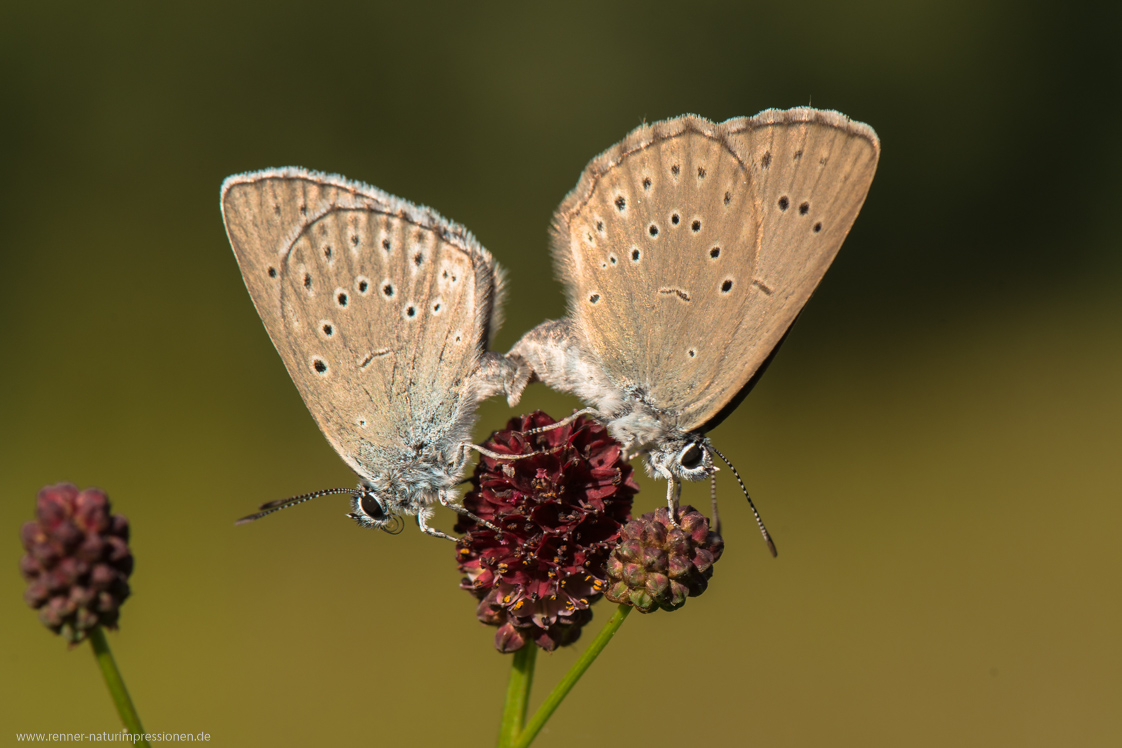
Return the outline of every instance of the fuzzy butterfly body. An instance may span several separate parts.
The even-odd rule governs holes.
[[[668,479],[668,502],[674,509],[678,478],[696,480],[713,474],[712,447],[705,435],[736,406],[762,372],[837,253],[866,197],[879,158],[879,141],[871,128],[836,112],[806,109],[772,110],[718,124],[690,115],[642,126],[592,161],[553,217],[553,255],[568,295],[569,313],[565,320],[545,322],[525,335],[508,355],[520,367],[509,387],[515,397],[532,377],[583,398],[631,453],[645,453],[649,472]]]
[[[465,230],[429,210],[344,178],[289,168],[232,176],[222,186],[222,208],[228,235],[255,306],[294,383],[327,440],[362,480],[361,490],[354,492],[352,517],[367,527],[391,528],[397,515],[416,515],[423,531],[444,536],[427,525],[435,502],[452,505],[455,484],[461,477],[478,401],[496,391],[504,360],[485,348],[497,319],[502,275],[488,252]],[[262,507],[272,509],[292,503],[288,501]]]

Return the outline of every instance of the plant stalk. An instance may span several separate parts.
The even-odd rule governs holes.
[[[546,722],[592,663],[597,658],[630,613],[632,607],[621,604],[587,649],[561,680],[517,737],[517,741],[511,744],[511,748],[525,748],[530,745]]]
[[[97,626],[90,631],[88,637],[107,686],[124,726],[133,735],[143,736],[145,732],[108,644],[102,626]],[[151,746],[145,738],[141,737],[134,742],[135,746]]]
[[[525,721],[535,668],[537,648],[533,642],[528,642],[513,654],[511,672],[507,690],[498,743],[498,748],[510,748],[521,732]]]

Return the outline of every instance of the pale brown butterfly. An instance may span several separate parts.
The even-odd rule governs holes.
[[[713,453],[719,454],[706,435],[738,405],[763,372],[839,250],[867,195],[879,157],[879,140],[872,129],[837,112],[800,108],[714,123],[692,114],[641,126],[592,161],[554,216],[551,248],[568,296],[568,317],[543,323],[525,335],[507,355],[519,367],[508,387],[514,401],[531,378],[581,398],[630,454],[643,454],[649,474],[667,479],[667,504],[675,517],[681,481],[714,476]],[[774,555],[774,545],[756,512],[757,522]]]
[[[249,292],[265,327],[312,416],[332,446],[361,479],[358,489],[330,489],[268,503],[242,523],[321,495],[343,493],[352,495],[351,517],[362,526],[399,532],[403,515],[415,515],[420,529],[433,536],[454,539],[430,525],[437,502],[493,528],[457,504],[456,486],[464,471],[468,447],[484,451],[470,443],[477,402],[502,389],[502,380],[510,378],[509,362],[485,347],[498,323],[503,271],[467,230],[422,206],[414,205],[373,187],[339,177],[289,167],[230,176],[221,187],[221,205],[227,232]]]

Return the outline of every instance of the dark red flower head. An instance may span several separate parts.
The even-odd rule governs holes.
[[[127,579],[133,569],[133,558],[128,545],[129,529],[127,519],[121,515],[112,515],[107,495],[99,489],[91,488],[80,492],[73,484],[62,483],[42,488],[37,497],[37,521],[28,522],[22,527],[21,538],[27,553],[21,558],[20,569],[28,584],[24,599],[37,611],[44,625],[73,642],[82,641],[89,630],[99,625],[116,629],[120,606],[130,593]]]
[[[466,534],[457,543],[459,568],[466,575],[460,584],[480,600],[476,616],[485,623],[499,627],[494,643],[501,652],[514,652],[530,640],[548,652],[577,640],[581,627],[593,617],[589,606],[600,597],[606,582],[605,564],[630,513],[633,495],[638,491],[630,466],[622,460],[622,449],[598,423],[581,417],[566,425],[537,434],[525,435],[527,430],[556,423],[541,411],[509,421],[507,430],[494,433],[484,446],[500,454],[533,455],[519,460],[504,460],[481,456],[472,478],[473,490],[465,496],[464,507],[501,528],[501,535],[462,516],[455,529]]]
[[[719,534],[710,530],[707,518],[688,504],[679,508],[677,528],[670,522],[668,509],[664,507],[631,521],[623,528],[621,541],[606,565],[610,580],[605,594],[610,601],[632,606],[644,614],[658,609],[675,610],[685,604],[687,597],[694,597],[704,592],[713,573],[713,566],[723,553],[723,540]]]

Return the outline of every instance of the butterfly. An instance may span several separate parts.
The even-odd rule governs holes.
[[[269,335],[312,416],[333,448],[361,479],[357,489],[329,489],[268,503],[239,523],[249,521],[318,496],[341,492],[352,495],[351,517],[361,526],[399,533],[403,516],[415,516],[421,531],[439,538],[455,539],[430,525],[437,502],[492,528],[458,504],[455,487],[464,472],[468,448],[486,452],[470,443],[477,403],[500,390],[513,374],[510,362],[485,347],[500,319],[503,270],[466,229],[425,208],[345,178],[288,167],[230,176],[221,187],[221,204],[226,230],[250,295]]]
[[[553,216],[551,249],[568,297],[568,316],[536,326],[511,348],[508,390],[514,403],[531,380],[577,396],[630,454],[642,454],[649,474],[667,479],[667,504],[675,518],[681,481],[714,476],[716,450],[706,435],[737,407],[769,364],[838,251],[866,198],[879,157],[879,140],[872,129],[837,112],[800,108],[714,123],[692,114],[641,126],[592,161]],[[753,506],[760,529],[774,555],[775,547]]]

